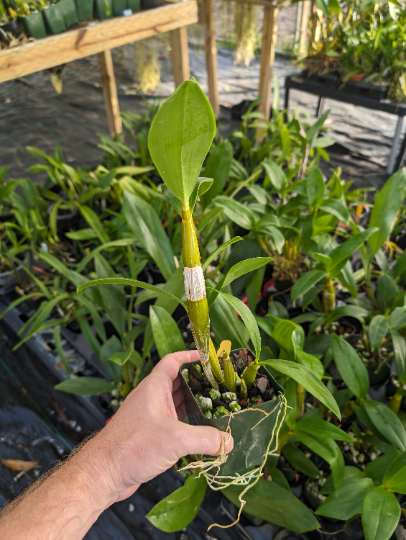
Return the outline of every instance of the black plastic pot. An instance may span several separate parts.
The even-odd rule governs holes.
[[[63,12],[65,22],[67,28],[79,22],[79,18],[77,12],[75,0],[61,0],[60,5]]]
[[[141,0],[141,6],[144,10],[157,8],[161,6],[162,4],[161,0]]]
[[[95,0],[95,10],[96,18],[100,20],[104,20],[112,17],[113,9],[112,0],[108,0],[108,3],[110,7],[108,11],[106,9],[106,5],[105,0]]]
[[[63,9],[61,3],[57,3],[50,6],[46,8],[42,11],[44,19],[48,33],[55,35],[65,30],[66,30],[66,26]]]
[[[18,20],[16,19],[11,22],[6,24],[1,27],[4,31],[10,34],[15,38],[19,38],[22,34],[22,30]]]
[[[76,0],[76,8],[79,20],[80,21],[89,21],[93,20],[94,8],[94,0]]]
[[[128,9],[132,9],[132,13],[136,13],[140,11],[140,8],[141,0],[128,0]]]
[[[113,15],[115,16],[119,16],[121,12],[122,12],[128,8],[128,0],[113,0]]]
[[[220,418],[208,419],[203,415],[195,398],[183,376],[181,377],[187,414],[191,425],[210,425],[225,433],[229,425],[234,439],[234,448],[228,455],[227,461],[220,468],[219,476],[229,476],[248,468],[257,466],[261,464],[274,427],[280,406],[280,402],[275,399],[255,406],[240,414],[236,415],[230,419],[228,415]],[[267,377],[276,394],[284,394],[284,390],[275,380],[265,368],[261,367],[260,372]],[[254,412],[256,408],[271,413],[257,428],[251,429],[265,416],[260,412]],[[200,364],[196,362],[183,364],[180,368],[180,373],[193,365]],[[240,348],[231,352],[239,354]],[[256,357],[249,351],[250,356]]]

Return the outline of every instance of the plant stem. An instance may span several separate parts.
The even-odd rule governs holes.
[[[323,308],[327,317],[331,311],[335,308],[336,299],[336,295],[333,281],[330,276],[327,276],[326,279],[322,297]]]
[[[297,383],[296,388],[296,395],[297,409],[297,413],[296,420],[299,420],[302,416],[304,412],[305,396],[305,392],[304,387]]]
[[[210,338],[210,327],[209,310],[203,273],[201,265],[200,253],[193,221],[191,211],[189,207],[182,207],[182,240],[184,271],[185,290],[187,299],[188,310],[188,314],[196,347],[200,354],[202,366],[206,376],[213,388],[218,389],[218,385],[216,381],[221,382],[223,378],[220,366],[214,346]]]
[[[403,385],[398,387],[395,393],[388,403],[388,407],[396,414],[398,414],[400,407],[403,395],[402,393],[403,391]]]

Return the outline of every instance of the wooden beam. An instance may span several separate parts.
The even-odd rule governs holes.
[[[123,130],[121,121],[118,97],[111,52],[109,49],[98,54],[98,59],[102,81],[103,91],[111,138],[114,138],[116,134],[121,134]]]
[[[128,17],[119,17],[100,22],[90,22],[87,26],[13,48],[0,51],[0,82],[11,80],[75,60],[129,43],[189,25],[198,22],[197,0],[188,0],[183,2],[141,12]]]
[[[260,80],[259,85],[259,97],[263,97],[263,99],[259,105],[259,109],[267,120],[270,116],[272,84],[272,74],[274,62],[277,36],[277,23],[278,9],[275,4],[271,6],[264,9],[263,32],[261,54]]]
[[[302,8],[300,28],[299,47],[299,54],[304,54],[306,51],[306,45],[309,39],[309,25],[311,10],[311,0],[306,0],[302,2]]]
[[[189,59],[187,37],[187,31],[185,27],[176,29],[169,32],[170,36],[172,66],[175,84],[176,88],[184,81],[190,79]]]
[[[273,2],[273,0],[227,0],[225,1],[230,1],[248,4],[251,4],[263,6],[267,7],[272,6]]]
[[[216,117],[219,117],[220,109],[218,91],[217,53],[215,34],[215,30],[213,8],[213,0],[201,0],[202,20],[204,32],[205,51],[208,87],[209,93],[209,99]]]

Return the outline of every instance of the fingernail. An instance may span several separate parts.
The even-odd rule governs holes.
[[[229,453],[232,449],[233,451],[234,443],[233,437],[230,436],[230,440],[228,437],[229,437],[227,434],[226,443],[226,453]]]

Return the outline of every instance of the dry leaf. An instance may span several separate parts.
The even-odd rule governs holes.
[[[5,466],[13,470],[22,472],[26,472],[35,467],[39,464],[39,461],[25,461],[21,460],[5,459],[0,459],[0,462]]]

